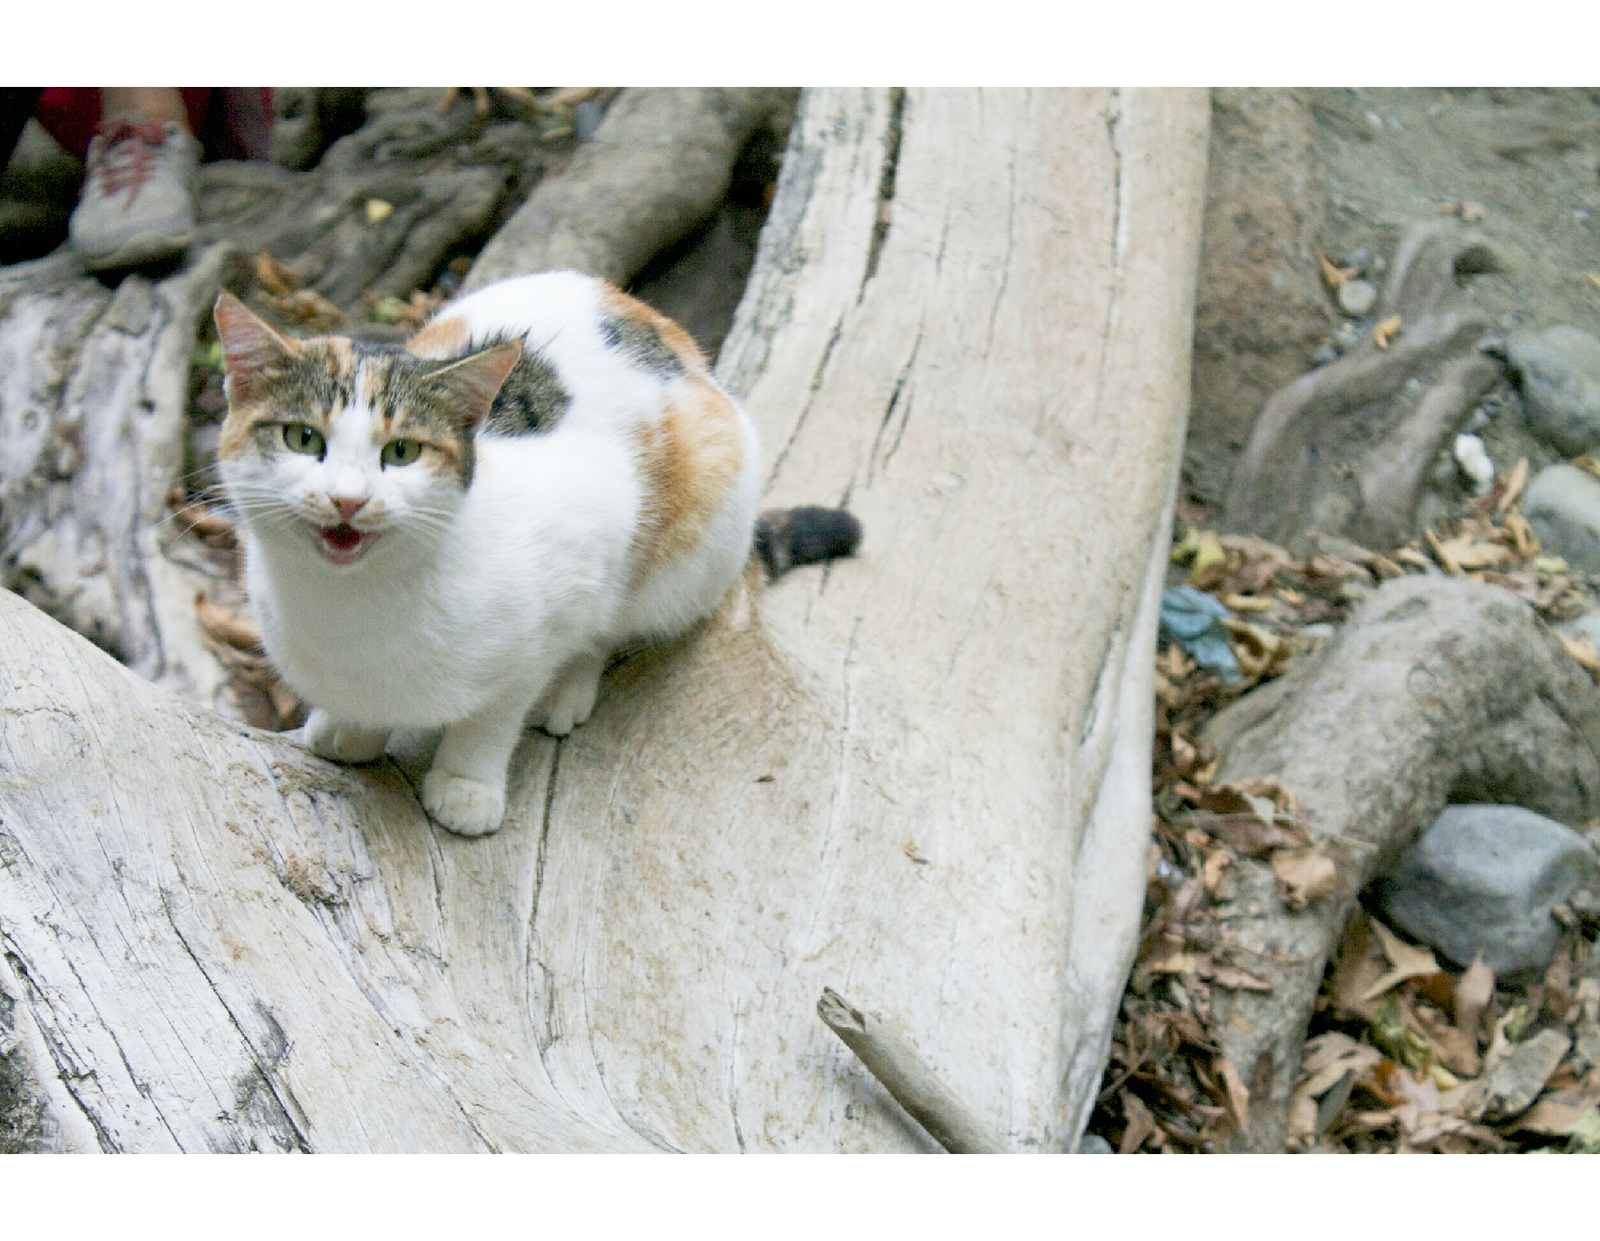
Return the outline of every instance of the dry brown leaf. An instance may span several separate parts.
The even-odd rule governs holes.
[[[1504,521],[1514,540],[1514,548],[1518,556],[1526,560],[1538,556],[1542,550],[1540,542],[1525,518],[1518,509],[1511,509],[1504,514]]]
[[[182,531],[194,533],[202,537],[230,536],[234,535],[234,523],[210,510],[207,505],[199,501],[184,504],[174,511],[174,520]]]
[[[1416,1026],[1423,1035],[1437,1060],[1453,1073],[1468,1078],[1474,1077],[1481,1071],[1482,1063],[1477,1051],[1476,1038],[1474,1034],[1458,1029],[1428,1007],[1418,1005],[1412,1011]]]
[[[1370,926],[1392,968],[1366,988],[1359,998],[1364,1001],[1375,999],[1406,979],[1436,973],[1439,967],[1431,949],[1409,945],[1400,939],[1382,923],[1373,918]]]
[[[261,646],[261,634],[252,620],[210,602],[203,591],[195,595],[195,607],[200,624],[211,637],[239,650],[252,651]]]
[[[1351,915],[1342,938],[1333,975],[1328,984],[1328,992],[1336,1013],[1370,1019],[1376,1009],[1376,1003],[1360,998],[1371,984],[1387,971],[1380,943],[1371,932],[1369,916],[1359,906]]]
[[[1324,844],[1319,844],[1310,848],[1276,849],[1270,855],[1270,864],[1279,884],[1279,895],[1285,907],[1291,911],[1299,911],[1332,892],[1337,884],[1337,867],[1324,851]]]
[[[1577,1091],[1555,1091],[1544,1094],[1530,1110],[1515,1122],[1515,1128],[1554,1136],[1569,1136],[1600,1110],[1600,1093],[1585,1093]]]
[[[1391,341],[1400,331],[1402,324],[1402,318],[1398,315],[1394,315],[1378,323],[1373,330],[1373,340],[1380,350],[1387,351]]]
[[[1332,263],[1319,248],[1317,254],[1322,275],[1330,290],[1336,291],[1360,273],[1358,268],[1341,268]]]
[[[1496,511],[1504,514],[1519,500],[1526,483],[1529,471],[1529,459],[1523,456],[1503,477],[1501,493],[1496,503]]]
[[[1598,287],[1600,287],[1600,274],[1591,272],[1586,272],[1586,277]]]
[[[1245,1129],[1248,1119],[1248,1106],[1250,1093],[1238,1071],[1226,1057],[1219,1055],[1212,1060],[1212,1070],[1219,1081],[1224,1085],[1229,1118],[1240,1133]]]
[[[1233,854],[1227,848],[1217,848],[1206,852],[1202,869],[1202,878],[1208,895],[1215,900],[1218,896],[1218,890],[1224,883],[1224,872],[1234,860]]]
[[[1190,975],[1198,972],[1198,960],[1197,955],[1179,950],[1171,951],[1141,964],[1140,968],[1148,974],[1177,974]]]
[[[1306,1075],[1296,1090],[1314,1098],[1319,1097],[1338,1082],[1346,1073],[1353,1072],[1359,1075],[1375,1066],[1385,1058],[1377,1049],[1358,1042],[1342,1032],[1330,1031],[1307,1041],[1301,1072]]]
[[[1498,566],[1513,558],[1511,549],[1496,542],[1478,541],[1468,534],[1435,543],[1429,530],[1430,541],[1441,559],[1441,563],[1446,563],[1445,558],[1459,570],[1478,569]]]
[[[1582,455],[1570,460],[1570,464],[1596,477],[1600,477],[1600,462],[1590,455]]]
[[[288,268],[273,258],[269,251],[263,250],[254,257],[252,264],[257,280],[268,293],[278,297],[284,297],[294,292],[298,284],[298,280]]]
[[[1157,1133],[1159,1129],[1151,1112],[1137,1096],[1125,1090],[1121,1096],[1124,1114],[1128,1123],[1118,1150],[1119,1155],[1135,1153],[1149,1137]]]
[[[1265,823],[1255,814],[1229,814],[1199,821],[1199,825],[1219,841],[1226,844],[1241,856],[1261,857],[1274,848],[1304,848],[1314,843],[1308,831],[1301,827]]]
[[[1587,634],[1576,636],[1560,635],[1563,645],[1578,663],[1593,675],[1600,674],[1600,652],[1596,648],[1593,641]]]
[[[1425,538],[1439,565],[1449,574],[1458,575],[1462,573],[1462,566],[1455,561],[1448,548],[1435,534],[1431,528],[1424,530]]]
[[[1242,990],[1266,993],[1273,990],[1271,984],[1255,975],[1241,968],[1230,966],[1224,967],[1212,965],[1209,958],[1204,958],[1197,963],[1198,974],[1217,986],[1232,990]]]

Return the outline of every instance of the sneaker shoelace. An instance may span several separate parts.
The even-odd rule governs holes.
[[[165,127],[161,123],[136,121],[126,118],[117,118],[102,125],[99,149],[90,174],[97,179],[102,194],[109,197],[127,190],[128,196],[123,208],[131,206],[140,188],[149,178],[154,168],[154,150],[164,144],[167,138]]]

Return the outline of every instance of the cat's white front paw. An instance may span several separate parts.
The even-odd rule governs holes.
[[[383,754],[389,735],[389,730],[371,730],[337,722],[323,709],[314,709],[310,713],[305,726],[305,734],[308,747],[317,755],[335,761],[347,763],[361,763],[373,761]]]
[[[552,736],[566,736],[589,719],[596,703],[603,666],[601,662],[584,659],[568,667],[562,680],[549,696],[549,708],[541,728]]]
[[[425,777],[423,788],[423,805],[435,822],[451,831],[464,836],[477,836],[494,832],[502,823],[505,805],[503,788],[432,769]]]

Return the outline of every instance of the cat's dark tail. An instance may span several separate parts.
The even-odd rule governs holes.
[[[758,515],[754,535],[754,548],[764,567],[769,581],[776,580],[791,568],[854,555],[860,542],[862,530],[859,520],[847,510],[804,506],[795,508],[765,510]]]

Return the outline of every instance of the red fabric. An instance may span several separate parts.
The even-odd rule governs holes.
[[[272,88],[179,88],[191,132],[201,141],[205,159],[267,159],[272,111]],[[44,88],[34,116],[65,150],[86,161],[88,146],[102,119],[100,88]]]

